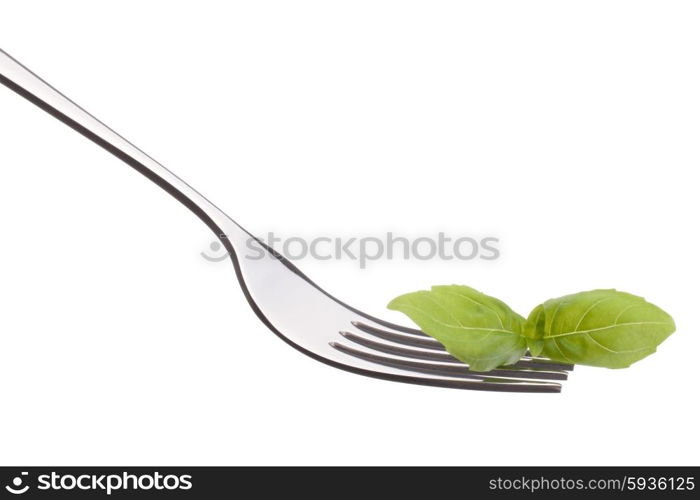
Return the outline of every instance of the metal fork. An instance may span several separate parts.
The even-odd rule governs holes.
[[[388,380],[452,388],[495,391],[530,392],[560,392],[562,386],[554,381],[565,380],[573,366],[538,358],[526,357],[514,365],[484,373],[473,372],[464,364],[454,358],[435,340],[418,330],[397,325],[372,317],[340,301],[323,290],[273,249],[244,229],[203,196],[171,172],[52,87],[6,53],[0,49],[0,83],[23,97],[138,171],[185,205],[215,233],[229,254],[240,286],[250,306],[265,325],[283,340],[306,355],[331,366],[359,374]],[[261,260],[239,259],[247,245],[256,246],[268,255]]]

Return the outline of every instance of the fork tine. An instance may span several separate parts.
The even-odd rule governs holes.
[[[547,358],[535,357],[530,356],[529,352],[518,362],[521,363],[526,363],[533,368],[548,369],[569,371],[573,371],[575,366],[574,364],[570,364],[557,362]]]
[[[374,322],[375,322],[386,328],[399,332],[405,333],[421,337],[430,337],[421,330],[413,328],[403,326],[381,320],[376,318],[372,318]]]
[[[469,370],[468,366],[462,363],[456,364],[447,364],[427,363],[398,358],[387,357],[356,349],[337,342],[330,342],[331,346],[347,354],[388,366],[407,370],[435,375],[464,378],[492,379],[501,378],[535,379],[550,380],[567,380],[567,374],[563,372],[530,371],[514,369],[496,369],[489,372],[474,372]]]
[[[340,335],[355,343],[384,353],[424,360],[446,362],[460,362],[447,352],[434,350],[422,350],[407,348],[375,341],[348,331],[339,331]]]
[[[347,331],[339,331],[340,335],[355,343],[377,351],[398,356],[416,359],[431,361],[455,363],[463,364],[464,363],[446,352],[442,352],[431,350],[429,351],[402,347],[375,341]],[[559,371],[566,370],[560,366],[569,366],[551,362],[545,362],[533,361],[527,358],[521,360],[514,364],[507,367],[532,370]],[[565,376],[560,379],[564,380],[568,377]]]
[[[534,392],[557,393],[561,392],[561,384],[550,382],[525,380],[524,377],[516,378],[507,378],[492,376],[493,372],[487,373],[481,373],[469,372],[466,368],[455,366],[459,371],[444,373],[430,369],[431,365],[423,363],[399,360],[357,350],[336,342],[331,342],[330,345],[341,352],[368,361],[394,368],[421,373],[432,376],[444,376],[453,378],[442,378],[407,377],[421,384],[453,388],[508,392]]]
[[[399,332],[413,337],[433,339],[422,331],[417,329],[404,327],[383,322],[381,323],[384,328],[389,330],[382,330],[382,328],[377,328],[366,323],[362,321],[351,321],[352,325],[360,329],[374,330],[383,331],[393,331],[392,333]]]
[[[359,321],[351,321],[352,325],[364,332],[384,340],[412,347],[441,351],[451,357],[446,351],[443,345],[436,340],[419,330],[401,327],[402,333],[394,332],[375,327]],[[563,370],[570,371],[574,369],[574,365],[553,361],[546,358],[537,358],[531,357],[529,353],[520,360],[529,363],[527,366],[533,369],[540,369]]]
[[[442,344],[418,330],[404,328],[402,333],[394,332],[375,327],[359,321],[351,321],[352,325],[358,329],[375,337],[398,344],[436,351],[440,351],[444,354],[452,358],[447,352]],[[561,370],[570,371],[574,369],[574,364],[561,363],[544,358],[537,358],[526,355],[520,361],[524,363],[528,363],[527,367],[532,369]],[[408,329],[421,334],[409,333]],[[443,359],[432,358],[441,362]]]
[[[436,340],[430,337],[424,335],[420,336],[412,334],[392,332],[374,327],[361,322],[353,321],[352,325],[364,332],[379,338],[400,344],[446,352],[443,345]]]

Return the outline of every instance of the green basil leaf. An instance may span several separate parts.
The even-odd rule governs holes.
[[[489,371],[499,366],[512,364],[518,361],[527,349],[526,339],[522,336],[525,320],[501,301],[466,286],[433,286],[430,291],[420,291],[399,296],[389,303],[388,308],[402,312],[411,318],[423,331],[443,344],[448,352],[475,371]]]
[[[557,361],[612,368],[625,368],[656,351],[656,347],[676,329],[671,315],[641,297],[614,290],[593,290],[551,299],[536,307],[528,317],[524,332],[531,342],[541,341],[543,355]]]

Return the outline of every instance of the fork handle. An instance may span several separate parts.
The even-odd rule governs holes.
[[[0,83],[9,88],[135,169],[177,199],[209,226],[230,252],[234,252],[229,241],[236,238],[242,241],[250,237],[249,233],[233,221],[217,207],[184,181],[58,91],[0,48]]]

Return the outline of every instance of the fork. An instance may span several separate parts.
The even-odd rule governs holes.
[[[468,366],[450,355],[440,343],[418,330],[390,323],[364,313],[340,301],[322,289],[275,250],[251,234],[198,192],[174,174],[70,100],[5,52],[0,49],[0,83],[45,111],[136,170],[155,183],[183,204],[211,229],[228,252],[240,286],[250,306],[262,322],[285,342],[305,354],[328,365],[354,373],[387,380],[442,387],[477,390],[560,393],[561,385],[555,381],[567,380],[567,373],[573,366],[527,355],[514,365],[483,373],[471,371]],[[268,258],[256,259],[239,259],[247,245],[261,250]]]

